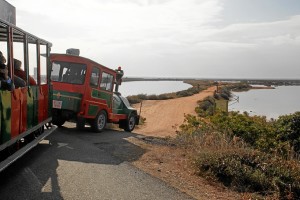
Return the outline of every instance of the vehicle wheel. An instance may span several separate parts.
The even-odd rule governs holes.
[[[96,118],[94,120],[92,124],[92,127],[93,131],[97,132],[101,132],[105,127],[107,122],[107,116],[105,111],[103,110],[101,110],[98,114]]]
[[[79,130],[83,130],[85,127],[85,119],[81,117],[78,117],[76,123],[76,128]]]
[[[133,114],[132,113],[126,121],[125,127],[124,130],[130,132],[134,130],[136,123],[136,115]]]
[[[63,119],[63,118],[56,116],[57,117],[53,116],[52,122],[53,124],[58,126],[59,127],[60,127],[64,124],[66,120]]]

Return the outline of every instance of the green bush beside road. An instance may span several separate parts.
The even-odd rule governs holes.
[[[251,117],[247,113],[229,112],[217,112],[213,115],[209,115],[202,117],[187,115],[185,119],[185,123],[181,125],[177,136],[177,140],[180,144],[192,150],[192,156],[199,175],[217,180],[229,187],[240,192],[253,192],[276,199],[300,199],[300,165],[299,161],[300,151],[299,147],[300,135],[300,111],[290,115],[281,116],[278,120],[267,121],[266,117],[257,116]]]

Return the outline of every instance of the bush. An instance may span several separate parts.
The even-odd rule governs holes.
[[[273,193],[280,199],[300,199],[300,163],[296,156],[290,156],[291,152],[291,145],[296,151],[299,144],[299,127],[300,112],[290,115],[282,116],[276,121],[267,121],[265,117],[256,116],[252,117],[245,113],[232,112],[228,113],[222,112],[218,112],[213,116],[203,118],[190,115],[186,115],[184,123],[181,125],[176,138],[181,145],[192,150],[196,166],[200,175],[207,177],[213,177],[225,185],[242,192],[259,192],[260,194],[267,195]]]
[[[226,87],[222,87],[220,93],[223,98],[227,100],[229,99],[230,96],[231,98],[231,94],[230,89],[229,89]]]
[[[152,95],[148,95],[147,100],[158,100],[158,96],[153,94]]]
[[[143,100],[137,97],[139,96],[133,95],[131,96],[127,96],[127,100],[128,100],[130,104],[131,104],[139,103]]]
[[[214,96],[213,97],[218,100],[221,99],[221,95],[218,93],[214,93]]]
[[[198,105],[195,110],[198,115],[204,117],[208,115],[213,115],[215,110],[215,99],[212,97],[208,97],[203,100],[198,102]]]
[[[283,142],[288,142],[295,152],[298,154],[300,153],[300,112],[296,112],[296,113],[290,115],[280,116],[278,120],[275,122],[276,132],[278,136],[278,139]]]
[[[264,195],[270,194],[276,192],[280,197],[282,199],[292,195],[294,199],[300,199],[300,163],[293,161],[286,161],[258,151],[249,149],[227,149],[229,150],[215,151],[208,151],[200,153],[197,157],[195,163],[200,174],[202,175],[214,177],[225,185],[235,189],[240,192],[258,192]]]
[[[169,94],[170,95],[166,94],[160,94],[159,96],[158,94],[158,99],[161,100],[172,99],[173,97],[173,96]]]
[[[264,135],[262,134],[268,134],[269,136],[268,132],[274,130],[270,127],[269,127],[265,117],[258,117],[260,116],[251,117],[246,114],[241,114],[237,112],[232,112],[228,113],[224,112],[217,112],[216,115],[210,117],[211,122],[215,125],[218,130],[224,130],[231,133],[236,136],[243,138],[246,142],[253,146],[259,146],[259,144],[257,144],[258,139]]]
[[[146,100],[147,99],[147,95],[145,94],[139,94],[135,96],[138,96],[136,97],[142,100]]]
[[[176,92],[176,96],[181,97],[191,96],[191,92],[190,94],[189,91],[185,90],[186,91],[182,91]]]
[[[127,98],[130,104],[140,103],[142,100],[147,100],[147,95],[145,94],[140,94],[136,95],[133,95],[127,96]]]
[[[176,91],[176,96],[180,97],[191,96],[194,94],[195,94],[199,93],[202,89],[203,88],[192,87],[190,88],[189,89],[177,92]]]
[[[246,113],[241,114],[237,112],[216,112],[215,115],[210,117],[210,120],[214,125],[217,130],[225,132],[230,133],[235,136],[241,137],[245,141],[253,147],[265,152],[271,153],[275,153],[285,158],[295,157],[299,156],[300,134],[299,130],[300,112],[290,115],[285,116],[281,116],[278,120],[272,121],[267,121],[266,117],[262,116],[250,116]]]
[[[236,83],[231,83],[225,86],[225,88],[229,91],[246,91],[250,89],[251,87],[248,83],[244,82],[240,82]]]
[[[229,95],[225,93],[221,93],[220,95],[223,99],[228,100],[230,99],[230,95]]]

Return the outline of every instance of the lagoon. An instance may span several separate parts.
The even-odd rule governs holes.
[[[242,112],[246,111],[251,115],[265,115],[268,119],[273,118],[275,119],[282,115],[290,114],[300,110],[300,86],[279,86],[274,89],[253,89],[249,91],[245,92],[234,92],[233,94],[239,97],[239,102],[231,101],[229,104],[229,111],[238,111]]]
[[[185,83],[182,81],[132,81],[128,82],[123,82],[119,88],[119,92],[125,97],[130,95],[145,94],[149,95],[153,94],[157,95],[166,93],[170,93],[188,89],[188,88],[193,87],[189,84]]]

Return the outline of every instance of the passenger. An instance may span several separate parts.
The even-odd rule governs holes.
[[[15,88],[25,87],[26,86],[26,82],[21,78],[15,75],[14,76],[14,84]]]
[[[20,60],[14,59],[14,74],[24,80],[26,80],[26,73],[25,71],[21,69],[22,62]],[[35,80],[34,79],[34,78],[29,75],[29,84],[32,85],[37,85]]]
[[[13,88],[12,82],[9,76],[8,75],[8,70],[6,64],[5,66],[6,60],[1,51],[0,52],[0,88],[4,90],[10,90],[10,92]]]
[[[4,57],[2,52],[0,50],[0,62],[4,64],[6,63],[6,61],[5,57]]]
[[[14,78],[14,84],[12,84],[11,79],[8,75],[8,69],[6,65],[5,66],[6,60],[1,51],[0,52],[0,58],[1,56],[0,63],[1,64],[0,71],[0,79],[2,84],[0,85],[1,89],[10,90],[11,90],[15,87],[17,88],[21,87],[25,87],[26,84],[24,80],[15,75]]]

